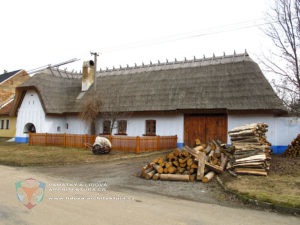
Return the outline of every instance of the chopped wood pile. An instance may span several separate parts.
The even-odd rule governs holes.
[[[286,157],[293,158],[299,157],[300,155],[300,134],[297,135],[297,136],[291,143],[285,151],[283,155]]]
[[[141,176],[147,179],[160,180],[188,181],[200,180],[205,183],[210,181],[217,173],[223,173],[226,167],[228,160],[232,158],[233,148],[220,143],[219,141],[213,141],[208,144],[204,144],[198,143],[198,146],[191,148],[186,145],[182,151],[177,149],[167,154],[166,157],[160,157],[155,159],[150,163],[146,165],[142,168]]]
[[[233,155],[233,160],[227,165],[227,169],[231,169],[233,171],[237,174],[245,174],[262,175],[266,176],[270,166],[270,154],[271,150],[270,148],[271,144],[267,141],[266,136],[268,125],[264,123],[255,123],[237,127],[228,132],[231,140],[232,145],[235,147],[235,151]]]

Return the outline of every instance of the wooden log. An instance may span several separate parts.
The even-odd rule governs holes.
[[[207,155],[212,149],[211,143],[210,142],[204,150],[204,151]]]
[[[198,164],[197,175],[196,179],[199,180],[201,180],[202,179],[204,175],[204,171],[206,159],[206,156],[204,152],[199,152],[198,157]]]
[[[263,169],[256,169],[240,168],[235,168],[234,171],[236,174],[241,174],[256,175],[267,176],[267,171],[266,171]]]
[[[190,156],[189,155],[189,154],[186,150],[185,148],[180,154],[183,158]]]
[[[159,180],[160,176],[160,175],[161,174],[157,173],[153,175],[152,179],[155,180]]]
[[[198,139],[195,139],[195,145],[198,146],[202,143],[201,142],[200,139],[196,138]]]
[[[185,169],[186,168],[182,168],[180,166],[177,170],[180,174],[184,173]]]
[[[185,168],[187,164],[185,163],[180,163],[179,166],[183,168]]]
[[[224,172],[228,161],[228,157],[223,153],[221,153],[221,162],[220,167],[221,167]]]
[[[164,168],[164,169],[163,173],[166,174],[168,173],[168,168]]]
[[[206,162],[205,165],[207,167],[211,170],[221,174],[222,172],[223,174],[223,168],[219,166],[210,164],[211,163]]]
[[[196,175],[189,175],[189,180],[190,182],[194,182],[196,178]]]
[[[266,160],[266,155],[264,154],[258,154],[260,155],[256,155],[252,156],[239,159],[236,159],[235,162],[242,162],[246,161],[259,160]]]
[[[161,157],[160,157],[157,162],[159,164],[163,163],[164,161],[165,160]]]
[[[181,164],[187,163],[185,162],[189,159],[187,158],[183,158],[185,159],[180,158],[179,160],[178,158],[178,162]]]
[[[157,171],[153,170],[147,173],[144,173],[144,177],[148,180],[151,179],[156,172]]]
[[[165,163],[165,168],[171,167],[173,163],[172,162],[169,162]]]
[[[187,161],[187,166],[191,166],[194,162],[195,161],[191,158],[190,157]]]
[[[168,173],[170,174],[174,174],[176,172],[176,168],[172,166],[168,167]]]
[[[202,182],[205,183],[209,182],[211,180],[213,180],[211,179],[215,176],[215,172],[213,171],[208,172],[202,179]]]
[[[174,161],[172,162],[174,166],[178,167],[179,166],[179,162],[178,161]]]
[[[165,181],[189,181],[190,177],[189,175],[173,174],[161,174],[160,176],[160,180]]]
[[[196,150],[191,148],[188,146],[184,146],[185,151],[189,153],[187,154],[193,155],[191,156],[197,157],[197,156],[199,152],[199,151]]]
[[[198,165],[194,163],[190,166],[190,167],[194,169],[197,169],[198,167]]]
[[[204,149],[202,145],[200,145],[193,148],[193,150],[197,152],[205,150]]]
[[[163,172],[163,168],[160,166],[156,164],[153,164],[153,168],[158,172],[156,173],[162,174]]]
[[[173,152],[174,156],[177,157],[179,156],[180,151],[177,149],[176,148]]]

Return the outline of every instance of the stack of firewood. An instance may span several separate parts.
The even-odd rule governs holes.
[[[267,141],[266,136],[268,125],[264,123],[255,123],[233,128],[229,133],[232,145],[236,148],[235,149],[233,160],[228,164],[227,168],[233,170],[237,174],[267,175],[267,171],[269,170],[270,162],[269,163],[271,150],[270,148],[271,144]]]
[[[146,165],[142,168],[141,176],[147,179],[160,180],[190,181],[200,180],[205,183],[210,181],[217,173],[221,173],[225,170],[228,160],[232,158],[233,148],[228,147],[224,144],[222,144],[218,141],[213,141],[207,144],[198,143],[197,147],[191,148],[186,145],[182,151],[177,149],[172,152],[167,154],[166,157],[160,157],[155,159],[150,163]]]
[[[286,151],[285,149],[284,156],[287,157],[291,158],[295,158],[299,156],[300,156],[300,134],[298,134],[298,135],[291,143],[288,147]]]

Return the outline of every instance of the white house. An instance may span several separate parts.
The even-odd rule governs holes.
[[[287,146],[300,130],[300,121],[296,118],[286,117],[286,110],[261,71],[258,65],[246,54],[170,62],[122,68],[102,71],[97,71],[96,85],[93,78],[94,70],[94,65],[92,61],[84,63],[83,74],[70,73],[51,68],[45,70],[34,76],[18,88],[13,109],[13,114],[17,115],[17,128],[15,141],[20,142],[28,142],[28,132],[85,134],[89,132],[89,126],[79,118],[79,114],[83,109],[86,102],[94,96],[101,100],[101,114],[97,121],[97,133],[108,133],[110,124],[108,115],[112,112],[122,112],[117,119],[117,127],[112,131],[113,135],[139,136],[144,135],[178,135],[178,146],[185,144],[192,145],[195,138],[199,138],[204,142],[217,138],[225,142],[231,143],[226,132],[236,126],[254,122],[264,122],[269,124],[268,140],[272,143],[274,151],[281,151],[282,146]]]

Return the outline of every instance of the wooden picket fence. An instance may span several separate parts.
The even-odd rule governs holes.
[[[111,141],[113,150],[117,150],[127,152],[132,152],[138,154],[144,152],[157,151],[167,149],[172,149],[177,147],[177,136],[135,136],[124,136],[102,135]],[[89,135],[69,134],[63,133],[65,134],[40,133],[29,133],[29,145],[59,146],[66,147],[71,147],[86,148],[87,144],[93,144],[96,137],[95,135]]]

